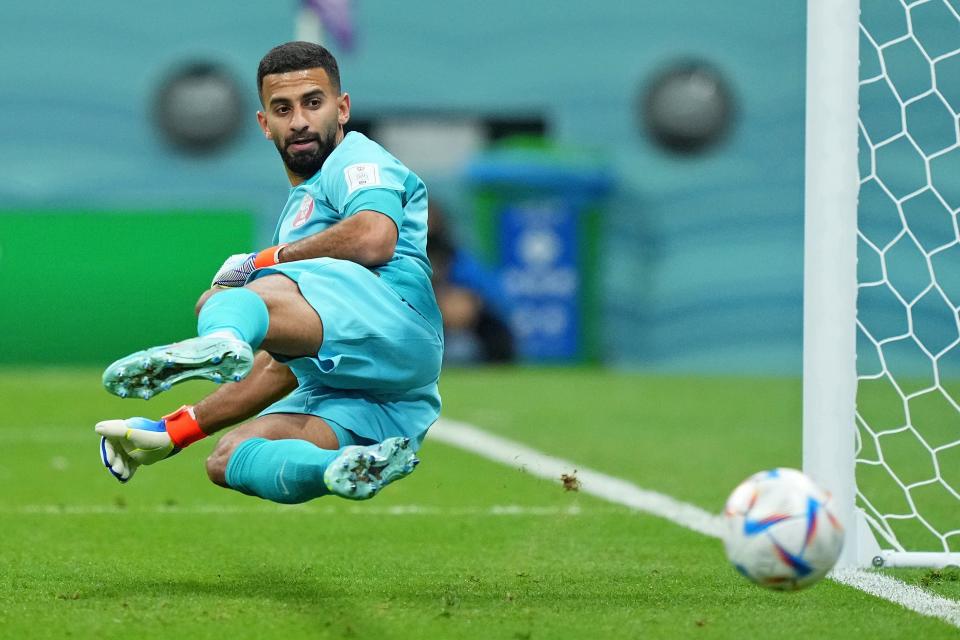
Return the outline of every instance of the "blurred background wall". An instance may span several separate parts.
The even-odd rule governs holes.
[[[359,0],[352,4],[353,45],[328,36],[324,41],[337,55],[356,121],[375,136],[392,118],[451,122],[458,148],[481,154],[486,141],[471,140],[456,123],[471,120],[522,133],[537,126],[556,145],[591,152],[612,178],[613,190],[600,205],[597,282],[600,358],[608,364],[672,371],[800,373],[801,333],[805,2],[736,1],[555,3],[542,0],[450,4],[419,0],[398,4]],[[7,361],[72,359],[105,364],[126,347],[143,346],[191,331],[193,302],[225,255],[267,244],[288,187],[276,154],[254,124],[256,63],[271,46],[293,38],[301,4],[290,1],[271,3],[202,2],[134,3],[104,0],[82,6],[64,2],[16,3],[5,8],[0,33],[6,55],[1,57],[0,210],[0,274],[6,307],[0,314],[0,359]],[[675,155],[661,149],[644,132],[638,112],[643,90],[666,65],[691,58],[707,62],[724,77],[736,108],[729,134],[701,154]],[[217,62],[241,89],[243,125],[235,140],[207,156],[182,153],[165,141],[151,120],[158,85],[177,67],[193,61]],[[441,160],[430,161],[429,148],[406,156],[386,139],[380,141],[425,178],[433,197],[442,200],[458,240],[482,254],[474,196],[465,174],[470,156],[443,153],[442,137],[433,143]],[[37,338],[34,318],[63,287],[79,298],[69,314],[57,309],[63,323],[116,327],[99,338],[100,350],[70,349],[69,338],[47,338],[47,349],[20,348]],[[96,234],[66,213],[142,215],[142,230],[118,235]],[[151,216],[190,212],[176,229],[155,233]],[[36,310],[9,304],[28,287],[45,286],[45,296],[32,296]],[[74,264],[101,260],[94,287],[89,270],[77,276]],[[150,272],[177,264],[175,281],[158,282]],[[144,308],[137,322],[127,322],[127,307]],[[104,290],[113,291],[109,311],[101,303]],[[224,233],[210,233],[222,215]],[[140,249],[115,246],[142,240]],[[47,268],[46,278],[26,277]],[[191,228],[190,214],[203,222]]]

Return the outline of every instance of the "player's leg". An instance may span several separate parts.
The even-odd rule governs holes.
[[[198,338],[137,352],[115,362],[104,372],[103,381],[108,391],[122,397],[135,395],[146,399],[181,381],[194,378],[205,378],[217,382],[238,381],[247,375],[252,367],[254,349],[263,348],[272,353],[292,357],[316,354],[323,340],[323,324],[315,309],[303,298],[296,283],[285,276],[274,274],[259,279],[242,288],[224,290],[208,298],[198,314]]]
[[[384,486],[411,473],[418,462],[407,438],[396,438],[366,446],[358,446],[359,439],[344,429],[332,426],[317,416],[298,414],[270,414],[261,416],[225,435],[207,461],[207,473],[216,484],[280,503],[298,503],[332,493],[351,499],[364,499],[372,497]]]
[[[210,480],[219,485],[278,502],[291,503],[301,502],[330,493],[323,481],[323,475],[329,462],[336,457],[340,445],[338,437],[327,423],[318,417],[294,414],[269,414],[257,418],[225,434],[206,461],[206,469]],[[230,467],[232,483],[227,480]]]
[[[323,323],[317,312],[301,294],[298,284],[284,275],[272,274],[257,279],[238,289],[226,290],[209,298],[198,314],[198,335],[203,336],[223,331],[231,332],[243,341],[274,354],[288,357],[313,356],[318,352],[323,341]],[[251,294],[255,295],[258,300],[251,298]]]
[[[228,432],[220,438],[215,448],[206,461],[206,470],[211,481],[222,486],[227,486],[225,473],[228,462],[238,445],[247,440],[258,438],[270,440],[303,440],[321,449],[335,451],[341,447],[340,438],[326,421],[316,416],[300,414],[267,414],[250,421]]]

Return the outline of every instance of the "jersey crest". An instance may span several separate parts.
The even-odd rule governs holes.
[[[303,226],[310,218],[314,209],[314,199],[308,194],[306,194],[291,224],[291,228],[297,228]]]

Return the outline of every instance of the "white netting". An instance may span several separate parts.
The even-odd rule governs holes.
[[[960,314],[960,117],[960,0],[883,1],[861,1],[859,153],[861,184],[858,212],[858,323],[857,464],[858,502],[877,534],[882,547],[903,551],[960,551]]]

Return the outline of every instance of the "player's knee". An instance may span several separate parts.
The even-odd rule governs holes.
[[[213,295],[224,290],[220,289],[211,288],[203,293],[199,298],[195,306],[195,315],[199,315],[202,308],[209,298]]]
[[[298,284],[286,276],[278,274],[271,274],[257,279],[249,283],[244,287],[251,290],[263,299],[264,303],[271,309],[293,298],[299,298],[301,295]]]
[[[206,469],[209,479],[214,483],[224,487],[228,487],[226,480],[226,469],[230,458],[237,446],[242,441],[240,438],[232,437],[232,434],[228,434],[221,438],[214,450],[206,460]]]

